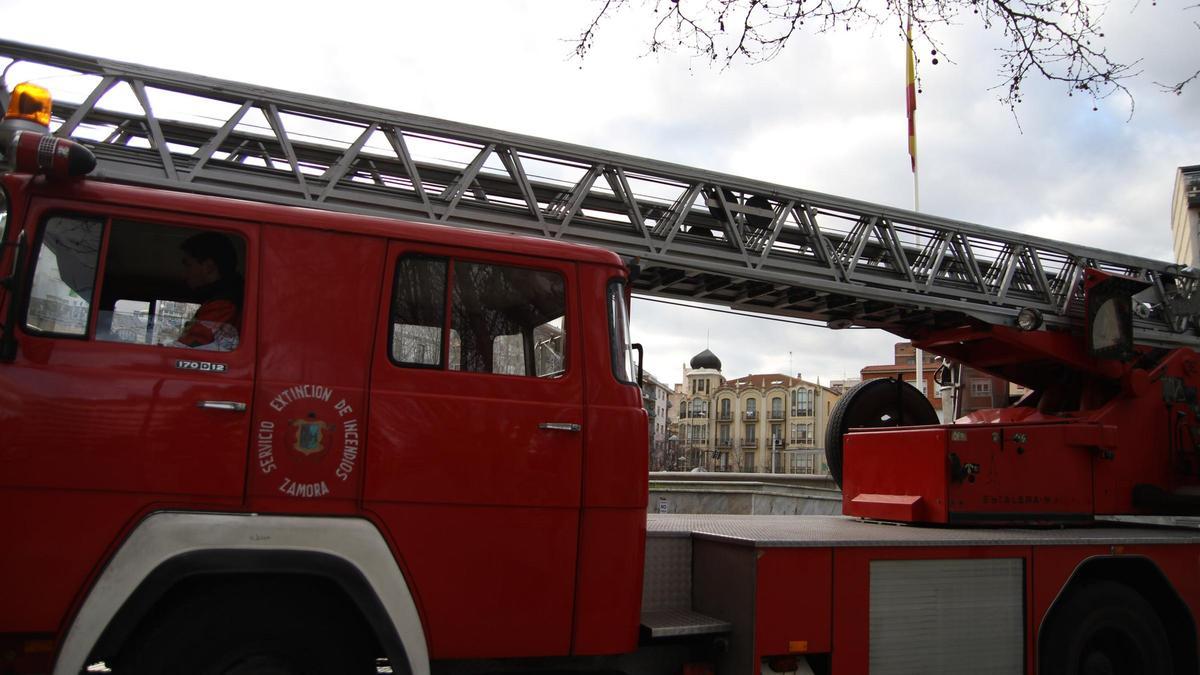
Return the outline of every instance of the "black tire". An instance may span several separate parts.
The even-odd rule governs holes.
[[[1039,674],[1044,675],[1169,675],[1173,673],[1172,654],[1166,629],[1151,605],[1137,592],[1128,586],[1112,581],[1099,581],[1071,589],[1060,601],[1042,631],[1039,642]]]
[[[842,484],[843,462],[843,437],[848,430],[856,428],[877,428],[939,424],[936,411],[925,396],[915,387],[905,382],[889,378],[864,381],[853,387],[840,398],[834,407],[827,427],[825,441],[825,455],[831,476],[840,488]]]
[[[242,578],[222,583],[216,590],[212,584],[195,585],[169,593],[125,644],[116,662],[116,672],[122,675],[327,675],[375,673],[375,637],[349,600],[327,581],[313,580],[308,588],[293,581],[280,582],[273,578],[258,580]]]

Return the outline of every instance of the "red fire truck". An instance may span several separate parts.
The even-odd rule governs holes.
[[[9,69],[32,65],[85,78],[91,93],[71,103],[24,83],[12,89],[3,126],[0,393],[0,649],[0,673],[324,673],[369,672],[448,673],[553,672],[658,673],[1197,673],[1200,531],[1163,526],[1200,509],[1196,272],[1163,263],[661,162],[338,101],[0,41]],[[838,517],[647,516],[647,441],[627,309],[633,291],[890,331],[926,349],[1031,388],[1019,403],[941,425],[920,392],[902,381],[871,381],[848,393],[835,412],[827,451],[847,515]],[[220,114],[167,114],[180,100]],[[136,109],[109,102],[119,88]]]

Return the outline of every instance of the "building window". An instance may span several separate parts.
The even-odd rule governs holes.
[[[793,416],[813,416],[814,396],[813,390],[806,389],[798,389],[793,391]]]
[[[756,428],[754,424],[750,423],[744,424],[744,432],[743,439],[747,442],[751,443],[755,442],[755,432]]]
[[[783,415],[783,399],[780,397],[773,397],[771,400],[771,419],[782,419]]]
[[[749,472],[756,472],[755,461],[755,452],[751,451],[743,453],[742,471]]]
[[[983,379],[973,379],[971,382],[971,396],[990,396],[992,391],[991,386],[991,381]]]
[[[811,474],[815,473],[815,455],[811,453],[802,453],[797,456],[796,468],[798,473],[805,474]]]

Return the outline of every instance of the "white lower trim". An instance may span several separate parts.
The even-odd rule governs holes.
[[[382,535],[369,521],[356,518],[261,516],[253,514],[224,514],[165,512],[151,515],[138,525],[96,581],[67,633],[54,670],[55,675],[77,675],[86,664],[87,655],[118,610],[147,576],[166,561],[181,554],[216,549],[233,549],[322,553],[342,558],[361,572],[386,610],[404,647],[412,675],[430,675],[427,646],[417,609],[404,577]]]

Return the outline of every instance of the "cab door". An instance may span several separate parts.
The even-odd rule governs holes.
[[[31,244],[16,328],[16,358],[0,367],[0,539],[18,543],[0,558],[0,591],[10,609],[0,615],[0,630],[54,629],[92,566],[133,519],[153,508],[216,507],[240,504],[243,495],[248,431],[248,411],[254,373],[257,227],[243,222],[120,207],[33,199],[26,235]],[[223,242],[233,257],[230,282],[237,287],[237,316],[223,330],[223,342],[189,347],[177,342],[204,301],[186,284],[183,246],[201,236]],[[55,574],[30,574],[40,569],[55,569]]]
[[[421,603],[433,659],[567,654],[570,650],[581,483],[583,367],[576,269],[572,262],[392,242],[388,254],[387,297],[383,303],[371,379],[365,505],[387,525]]]

